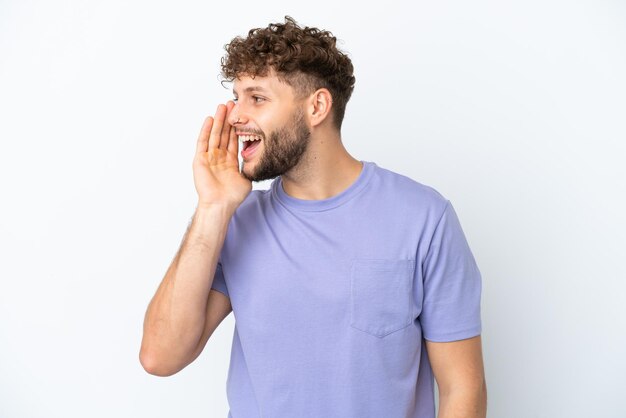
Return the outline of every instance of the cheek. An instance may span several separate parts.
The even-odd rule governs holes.
[[[256,125],[257,129],[261,132],[264,137],[265,138],[266,138],[275,130],[275,126],[276,126],[271,119],[265,118],[261,118],[256,120]]]
[[[290,119],[289,117],[295,109],[290,108],[270,106],[267,105],[250,116],[254,118],[255,125],[263,134],[266,138],[276,131],[284,127],[288,124]]]

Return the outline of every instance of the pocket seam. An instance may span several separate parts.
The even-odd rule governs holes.
[[[412,305],[413,293],[415,259],[378,259],[356,258],[352,262],[350,273],[350,327],[374,337],[383,338],[391,334],[406,328],[414,322],[411,317],[413,310],[413,303]],[[359,302],[355,297],[356,270],[361,262],[362,267],[366,267],[368,272],[377,273],[394,273],[403,275],[403,282],[399,283],[402,286],[406,286],[406,305],[403,309],[406,311],[402,322],[396,321],[399,325],[388,327],[383,326],[381,331],[372,331],[372,328],[366,330],[368,323],[372,325],[371,319],[377,316],[375,313],[359,320],[355,315],[355,310]],[[388,283],[380,283],[380,286],[386,286]]]

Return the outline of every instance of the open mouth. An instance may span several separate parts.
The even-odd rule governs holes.
[[[238,139],[242,144],[242,148],[241,155],[244,157],[249,157],[259,145],[262,139],[260,135],[238,135]]]

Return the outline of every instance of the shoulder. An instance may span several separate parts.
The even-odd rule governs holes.
[[[418,210],[423,213],[428,213],[434,217],[440,216],[445,210],[449,202],[447,198],[434,187],[420,182],[400,173],[376,165],[375,169],[376,173],[375,178],[377,193],[381,194],[383,198],[407,210],[412,211]]]

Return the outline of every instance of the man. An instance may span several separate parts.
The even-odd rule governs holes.
[[[340,127],[355,82],[351,60],[337,48],[332,33],[314,28],[301,28],[288,15],[284,23],[251,30],[246,38],[237,37],[227,46],[221,72],[233,85],[234,101],[219,105],[214,118],[207,117],[199,135],[193,170],[199,202],[182,244],[146,312],[140,361],[149,373],[163,377],[179,372],[197,357],[218,325],[233,310],[236,321],[227,386],[231,418],[368,418],[434,418],[434,378],[439,386],[439,418],[477,418],[486,416],[486,388],[482,363],[480,308],[481,276],[451,203],[432,188],[368,162],[353,158],[342,145]],[[275,178],[268,190],[252,190],[251,182]],[[243,162],[240,172],[238,157],[240,145]]]

